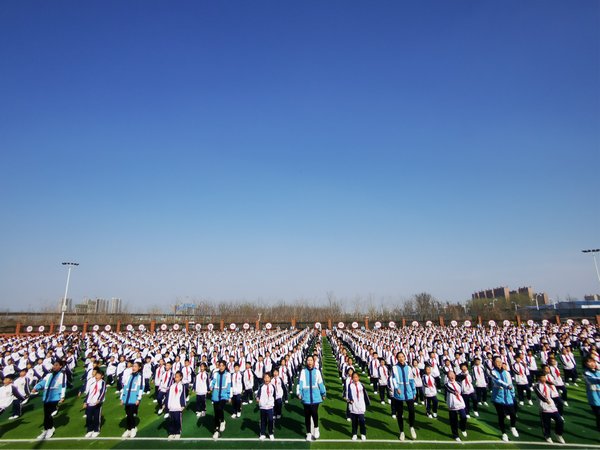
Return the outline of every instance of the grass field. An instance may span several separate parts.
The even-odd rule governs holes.
[[[518,423],[520,438],[511,438],[511,443],[502,443],[496,424],[496,417],[492,406],[480,408],[480,417],[469,419],[467,427],[468,435],[461,444],[451,440],[447,409],[440,395],[439,418],[429,420],[424,413],[424,406],[417,406],[416,425],[418,440],[399,442],[396,420],[391,417],[389,404],[383,405],[371,393],[372,405],[366,416],[368,441],[350,441],[350,423],[345,420],[345,404],[341,397],[341,383],[329,344],[324,340],[324,376],[329,398],[320,406],[320,420],[321,440],[309,443],[304,441],[305,431],[301,404],[294,396],[284,408],[284,418],[275,424],[275,441],[258,441],[258,411],[255,403],[245,406],[241,418],[231,419],[230,414],[226,414],[227,427],[222,438],[217,441],[212,440],[212,408],[209,403],[206,417],[197,419],[193,411],[195,399],[193,394],[188,410],[184,415],[183,432],[181,441],[166,441],[167,434],[165,419],[156,415],[156,407],[151,396],[144,396],[139,412],[138,438],[123,441],[120,437],[125,428],[125,415],[113,388],[109,389],[103,411],[103,422],[100,439],[90,440],[82,437],[86,433],[81,400],[76,397],[76,390],[80,384],[78,380],[74,390],[69,393],[55,420],[56,432],[50,441],[34,441],[42,430],[43,413],[39,397],[31,400],[25,407],[23,417],[9,422],[10,409],[0,417],[0,448],[188,448],[195,447],[224,449],[233,448],[284,448],[288,449],[319,448],[393,448],[397,447],[426,448],[530,448],[554,447],[543,442],[537,404],[520,408]],[[600,448],[600,438],[586,400],[583,382],[577,387],[569,386],[569,406],[565,413],[566,420],[564,437],[567,443],[564,447],[583,448]],[[368,377],[362,379],[368,387]]]

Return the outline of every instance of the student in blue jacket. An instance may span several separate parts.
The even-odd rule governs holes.
[[[405,354],[399,351],[396,355],[397,363],[393,368],[389,382],[393,392],[395,407],[400,434],[399,438],[402,442],[405,438],[403,415],[405,402],[409,413],[409,425],[412,440],[417,438],[416,432],[414,427],[415,423],[415,409],[416,387],[412,371],[410,367],[406,362]]]
[[[326,391],[321,373],[315,366],[315,361],[313,356],[309,355],[306,360],[306,367],[300,373],[297,388],[297,395],[302,402],[304,407],[304,411],[306,432],[306,440],[310,441],[314,439],[318,439],[320,435],[318,420],[318,408],[325,398]],[[314,427],[314,435],[311,431],[311,420]]]
[[[121,405],[124,405],[127,419],[127,430],[123,433],[122,437],[127,438],[133,438],[137,435],[136,421],[136,417],[138,413],[138,408],[144,392],[144,382],[142,374],[142,368],[141,363],[135,362],[132,367],[132,371],[131,375],[123,387],[120,398],[121,398]]]
[[[592,356],[587,356],[584,361],[585,370],[584,371],[584,377],[586,384],[586,388],[588,401],[592,410],[595,415],[597,431],[600,431],[600,370],[597,362]]]
[[[65,398],[67,381],[65,373],[63,371],[63,365],[62,361],[57,361],[53,364],[51,372],[36,384],[32,392],[35,393],[39,391],[43,391],[42,398],[44,409],[44,430],[38,439],[48,439],[52,437],[55,431],[53,418],[57,413],[58,404],[63,403]]]
[[[508,443],[508,436],[506,432],[505,420],[506,416],[510,416],[510,423],[511,431],[514,437],[519,437],[516,427],[515,392],[512,382],[511,376],[500,357],[496,356],[493,360],[494,367],[491,373],[492,387],[491,399],[496,409],[499,427],[502,434],[502,440]]]
[[[213,435],[213,439],[218,439],[220,434],[225,430],[224,408],[226,403],[230,401],[232,397],[232,386],[230,373],[226,370],[226,364],[224,360],[220,360],[218,363],[218,370],[215,374],[211,382],[210,387],[215,416],[215,431]]]

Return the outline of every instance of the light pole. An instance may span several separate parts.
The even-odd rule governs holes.
[[[66,304],[70,279],[71,269],[79,265],[79,263],[71,262],[63,262],[62,265],[68,267],[68,271],[66,284],[65,293],[62,304],[61,309],[61,316],[59,329],[59,333],[62,333],[63,322],[64,320],[64,316],[66,309]]]
[[[597,276],[599,282],[600,284],[600,273],[597,262],[596,258],[596,254],[599,253],[600,253],[600,249],[589,249],[585,250],[582,250],[583,253],[591,253],[593,257],[595,267]]]
[[[535,298],[536,308],[539,312],[540,307],[539,309],[538,295],[539,296],[544,294],[537,293],[536,295],[535,293]]]
[[[517,313],[517,309],[518,305],[516,302],[510,302],[514,305],[515,309],[515,313]]]

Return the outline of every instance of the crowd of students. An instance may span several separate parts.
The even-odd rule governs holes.
[[[18,419],[31,396],[40,395],[44,412],[44,424],[39,439],[50,439],[55,433],[54,418],[73,387],[75,369],[80,360],[84,366],[80,396],[85,413],[87,438],[99,437],[101,431],[102,409],[109,387],[114,387],[126,415],[126,427],[122,438],[136,438],[139,407],[145,396],[152,398],[157,414],[166,417],[169,439],[179,439],[182,433],[183,413],[189,406],[191,396],[195,395],[194,411],[199,418],[206,415],[207,403],[211,403],[214,413],[213,438],[217,439],[226,431],[226,408],[234,420],[241,417],[245,406],[257,402],[260,418],[259,439],[274,439],[274,423],[282,418],[283,406],[294,392],[302,403],[307,441],[319,439],[319,406],[327,396],[322,370],[322,344],[319,330],[304,329],[279,331],[209,332],[162,331],[158,332],[92,332],[83,336],[75,333],[32,336],[16,336],[0,339],[0,366],[4,383],[0,390],[0,414],[10,410],[9,420]],[[538,401],[543,438],[552,443],[551,424],[555,424],[555,439],[563,444],[565,408],[568,404],[568,385],[580,382],[578,367],[583,370],[591,412],[600,432],[600,333],[594,325],[573,324],[494,327],[413,327],[367,330],[328,329],[327,333],[343,382],[343,398],[347,402],[346,417],[351,424],[350,437],[354,440],[367,438],[368,411],[372,401],[360,375],[365,373],[378,401],[390,405],[390,414],[397,420],[400,440],[417,438],[415,404],[424,405],[428,419],[435,420],[440,410],[438,395],[443,393],[450,424],[450,435],[458,441],[467,436],[468,421],[479,417],[479,410],[492,404],[496,411],[501,439],[508,442],[508,432],[518,437],[517,410]]]
[[[361,426],[361,438],[366,439],[365,412],[370,402],[366,391],[359,381],[361,371],[369,375],[369,383],[383,405],[388,398],[391,414],[398,422],[400,440],[405,440],[404,411],[408,411],[408,430],[412,439],[417,439],[417,425],[415,421],[415,404],[425,405],[427,418],[435,420],[438,416],[438,393],[443,393],[450,424],[450,435],[457,441],[467,436],[468,419],[479,417],[479,407],[489,407],[488,397],[496,411],[500,436],[503,441],[509,442],[508,427],[513,437],[518,437],[517,411],[520,407],[533,405],[532,392],[538,402],[543,438],[552,444],[551,425],[555,423],[555,439],[560,443],[566,443],[563,436],[565,409],[568,405],[568,387],[571,383],[576,387],[579,380],[577,359],[573,351],[580,353],[589,404],[596,421],[596,428],[600,432],[600,358],[598,352],[600,345],[600,331],[591,324],[582,325],[572,322],[564,325],[540,324],[498,327],[411,327],[368,330],[346,330],[339,328],[328,333],[343,383],[344,398],[348,400],[347,419],[352,422],[352,439],[357,439],[357,424]]]

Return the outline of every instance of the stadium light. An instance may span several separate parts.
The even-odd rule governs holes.
[[[599,253],[600,253],[600,249],[585,249],[587,250],[582,250],[582,253],[591,253],[593,257],[597,277],[600,284],[600,273],[597,262],[596,258],[596,254]]]
[[[66,309],[66,304],[68,293],[69,283],[70,279],[71,269],[79,265],[79,263],[73,262],[63,262],[62,265],[68,267],[68,271],[65,292],[61,308],[61,316],[59,329],[59,333],[63,332],[63,328],[64,316]]]

